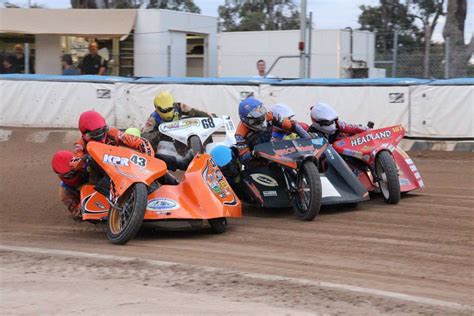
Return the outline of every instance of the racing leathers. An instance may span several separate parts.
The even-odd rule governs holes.
[[[360,133],[367,131],[369,128],[362,125],[350,124],[336,119],[336,131],[331,134],[322,133],[324,132],[317,130],[312,124],[307,131],[310,133],[316,133],[318,136],[326,138],[330,144],[331,144],[340,139],[354,135]]]
[[[157,149],[159,142],[164,139],[159,130],[160,124],[167,121],[163,120],[156,111],[153,111],[146,122],[145,126],[142,130],[142,137],[150,141],[154,149]],[[185,117],[210,117],[210,114],[201,110],[194,108],[182,103],[173,103],[174,111],[173,118],[169,121],[177,121]],[[157,152],[155,156],[166,163],[169,170],[174,171],[178,169],[182,170],[186,170],[186,169],[193,157],[192,153],[190,151],[182,160],[174,156],[162,154]]]
[[[251,129],[242,122],[240,121],[235,134],[236,142],[236,146],[239,160],[244,164],[248,163],[251,159],[254,146],[263,143],[271,141],[274,127],[276,126],[286,134],[290,134],[294,131],[295,123],[286,117],[281,121],[274,117],[272,112],[267,112],[265,118],[267,122],[267,126],[265,130],[261,131]]]
[[[299,135],[293,131],[286,132],[277,127],[273,127],[272,137],[272,141],[284,140],[288,140],[295,139],[300,137],[300,135]],[[308,131],[309,127],[309,125],[305,123],[301,122],[296,122],[295,124],[302,128],[304,131]]]
[[[143,138],[137,137],[120,131],[116,128],[110,128],[107,133],[104,143],[108,145],[115,146],[122,146],[130,148],[138,151],[149,156],[154,156],[154,151],[149,141]],[[83,138],[79,138],[74,144],[74,151],[73,149],[74,156],[71,161],[71,169],[77,171],[85,168],[85,157],[88,153],[87,152],[86,143]]]
[[[159,129],[160,124],[167,121],[163,120],[155,110],[150,115],[145,124],[145,126],[142,130],[142,137],[150,141],[153,147],[156,148],[158,144],[161,139]],[[210,117],[211,115],[204,111],[194,108],[182,103],[174,103],[173,105],[175,110],[174,115],[171,121],[175,121],[180,120],[183,116],[188,117]]]

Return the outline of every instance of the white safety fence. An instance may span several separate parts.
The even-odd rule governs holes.
[[[407,128],[409,136],[438,138],[474,138],[473,123],[474,86],[441,86],[431,85],[397,86],[311,86],[243,85],[165,84],[149,84],[125,82],[109,83],[0,80],[0,126],[30,126],[48,128],[54,127],[75,128],[81,112],[94,108],[105,116],[109,124],[124,128],[132,126],[142,127],[153,109],[153,98],[158,92],[166,90],[171,92],[177,101],[220,115],[229,115],[238,122],[238,102],[251,93],[268,105],[276,103],[286,103],[294,108],[298,120],[309,122],[309,107],[318,102],[330,103],[339,113],[341,119],[350,122],[365,124],[371,120],[379,127],[398,124],[402,124]]]
[[[114,92],[115,88],[114,84],[79,82],[59,82],[37,81],[18,81],[0,80],[0,125],[5,126],[26,126],[52,128],[72,128],[78,126],[78,116],[84,111],[94,108],[104,115],[107,121],[111,122],[115,122],[115,104]]]

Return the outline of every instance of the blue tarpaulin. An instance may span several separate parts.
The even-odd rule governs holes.
[[[258,85],[262,84],[292,86],[398,86],[421,85],[474,85],[474,78],[455,78],[442,80],[407,78],[376,78],[354,79],[327,78],[311,79],[289,79],[285,80],[277,79],[264,79],[249,77],[233,77],[211,78],[189,77],[146,77],[140,78],[109,76],[87,75],[70,76],[54,75],[28,74],[5,74],[0,76],[0,80],[52,81],[63,82],[93,82],[104,83],[125,82],[145,84],[192,84],[215,85]]]
[[[103,83],[126,82],[130,82],[134,81],[134,78],[111,76],[85,75],[70,76],[56,75],[32,74],[4,74],[0,76],[0,80],[12,80],[35,81],[45,81],[68,82],[98,82]]]

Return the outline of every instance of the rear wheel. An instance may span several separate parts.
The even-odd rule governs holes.
[[[396,164],[392,155],[388,151],[384,150],[377,154],[375,163],[376,173],[379,180],[378,181],[379,186],[385,201],[389,204],[397,204],[400,200],[401,197],[399,179]]]
[[[116,207],[111,207],[108,217],[106,235],[112,243],[121,245],[126,243],[136,235],[142,224],[146,208],[147,198],[147,186],[142,183],[136,183],[128,189],[125,194],[120,197]]]
[[[204,152],[203,151],[203,146],[199,137],[194,135],[189,138],[189,146],[193,152],[193,155]]]
[[[307,221],[313,220],[319,213],[321,205],[322,193],[321,181],[318,169],[313,161],[305,161],[302,165],[297,178],[297,191],[295,195],[294,208],[295,214],[300,220]]]
[[[222,217],[223,218],[219,218],[209,219],[208,221],[210,225],[212,233],[220,234],[226,232],[228,227],[227,220],[226,218]]]

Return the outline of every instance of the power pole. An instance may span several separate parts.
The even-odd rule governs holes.
[[[300,73],[299,77],[302,78],[306,78],[306,55],[305,53],[306,49],[305,45],[306,39],[306,21],[307,1],[305,0],[301,0],[300,13],[300,38],[299,47],[298,47],[300,51]]]
[[[398,31],[396,28],[394,32],[393,52],[393,56],[392,71],[392,77],[396,77],[397,72],[397,68],[398,50]]]

